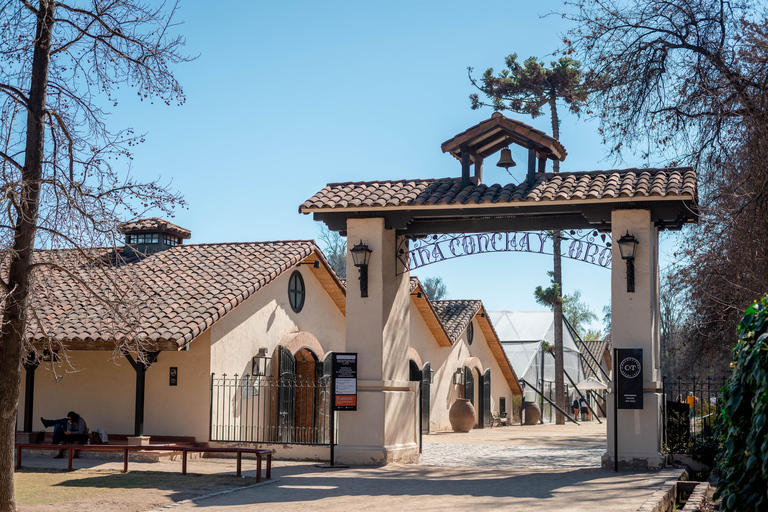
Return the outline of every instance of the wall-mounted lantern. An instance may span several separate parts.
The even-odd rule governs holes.
[[[252,376],[263,376],[267,375],[268,362],[272,359],[267,353],[267,349],[262,347],[252,359]]]
[[[464,372],[462,368],[457,368],[453,375],[453,384],[458,385],[464,385],[465,383],[465,377]]]
[[[359,244],[355,245],[350,251],[351,252],[354,264],[360,270],[360,278],[359,276],[360,283],[361,297],[368,297],[368,264],[372,250],[367,245],[363,244],[361,239]]]
[[[621,255],[621,258],[627,262],[627,292],[631,293],[635,291],[634,276],[634,262],[636,249],[638,242],[636,238],[628,233],[622,235],[618,242]]]
[[[430,384],[434,383],[434,379],[435,371],[430,369],[429,372],[429,380]]]

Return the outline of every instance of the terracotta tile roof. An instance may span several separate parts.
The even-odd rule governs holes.
[[[43,327],[31,315],[27,335],[35,341],[50,340],[56,343],[95,345],[124,337],[143,340],[166,349],[185,345],[249,297],[306,258],[327,261],[312,240],[182,245],[143,257],[132,256],[123,260],[123,249],[91,249],[96,261],[88,262],[75,251],[37,251],[35,260],[55,263],[73,274],[53,269],[40,273],[31,297],[31,303]],[[125,317],[118,320],[97,296],[120,304]],[[86,287],[96,292],[87,294]]]
[[[303,213],[332,209],[360,209],[394,207],[430,207],[528,202],[592,200],[627,198],[641,200],[653,197],[668,197],[697,198],[696,173],[689,167],[663,169],[638,169],[561,173],[544,173],[536,175],[536,181],[530,189],[525,180],[520,184],[469,185],[462,190],[460,178],[426,179],[362,182],[331,183],[302,204],[298,210]]]
[[[139,231],[162,231],[172,233],[184,239],[189,239],[191,236],[191,231],[170,222],[164,219],[154,217],[135,220],[119,224],[117,228],[119,233],[124,234]]]
[[[595,359],[591,358],[588,354],[582,354],[582,359],[585,378],[594,377],[602,381],[606,381],[606,378],[596,365],[595,360],[599,363],[602,363],[604,351],[607,349],[608,342],[604,340],[599,340],[595,341],[581,341],[581,349],[589,352]]]
[[[474,317],[482,307],[482,302],[479,300],[442,300],[438,301],[431,301],[434,308],[452,342],[455,342],[461,335]]]
[[[441,146],[442,152],[451,152],[455,157],[460,158],[457,154],[462,143],[467,143],[483,157],[488,157],[483,147],[498,145],[500,137],[507,141],[511,137],[515,139],[517,143],[525,147],[529,141],[539,149],[551,154],[553,159],[564,161],[568,153],[560,141],[535,128],[520,121],[506,117],[499,112],[495,112],[489,119],[485,120],[444,142]],[[510,134],[507,138],[502,137],[504,132]],[[488,153],[496,152],[492,150]]]

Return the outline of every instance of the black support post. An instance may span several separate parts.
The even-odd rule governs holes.
[[[39,362],[33,355],[29,354],[24,362],[23,366],[25,370],[25,392],[24,415],[24,432],[32,432],[34,395],[35,371],[39,365]]]
[[[529,188],[533,187],[535,182],[536,164],[537,157],[535,147],[529,146],[528,151],[528,160],[527,179],[527,183]]]
[[[466,145],[462,145],[460,149],[461,149],[462,176],[461,183],[461,187],[462,189],[470,185],[470,172],[471,160],[469,150]]]
[[[139,357],[137,362],[127,352],[125,356],[136,372],[135,414],[135,421],[134,436],[143,436],[144,413],[145,395],[145,377],[146,371],[156,360],[160,352],[148,352],[144,353],[145,362],[142,362]]]

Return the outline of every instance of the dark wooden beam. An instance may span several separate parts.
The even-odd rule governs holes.
[[[461,162],[462,166],[461,185],[462,189],[470,185],[470,174],[471,156],[468,148],[466,145],[462,145],[461,150]]]
[[[35,371],[39,365],[39,360],[35,357],[33,353],[28,353],[23,365],[25,372],[25,392],[24,415],[24,432],[33,432],[33,415],[34,393]]]
[[[145,395],[145,377],[146,371],[156,360],[160,352],[145,352],[144,357],[145,361],[141,361],[137,355],[138,361],[134,360],[129,353],[125,353],[124,355],[136,372],[135,414],[135,423],[134,436],[143,436]]]
[[[546,158],[544,157],[538,156],[538,173],[542,173],[546,172]]]
[[[529,145],[528,150],[528,160],[527,179],[527,183],[529,188],[533,187],[535,182],[536,162],[536,149],[534,145]]]
[[[118,343],[113,340],[90,340],[86,341],[80,340],[56,340],[56,343],[61,343],[67,350],[78,351],[114,351]],[[179,347],[175,340],[163,340],[154,342],[148,341],[145,345],[149,350],[174,351],[178,351]],[[31,345],[40,352],[48,345],[46,341],[35,341]]]
[[[535,226],[547,225],[541,229],[610,229],[611,213],[614,209],[647,209],[651,211],[651,218],[658,226],[668,230],[678,229],[683,225],[696,220],[691,201],[677,199],[668,201],[614,201],[572,204],[566,201],[515,202],[495,204],[491,206],[467,205],[461,208],[439,205],[404,207],[382,210],[349,211],[341,208],[314,213],[316,219],[324,222],[330,227],[339,227],[333,231],[345,231],[347,219],[362,217],[383,217],[387,228],[396,230],[399,235],[420,235],[446,233],[477,232],[487,223],[491,231],[511,231],[515,228],[498,229],[496,220],[514,217],[523,225],[531,225],[517,230],[539,229]],[[557,216],[571,217],[565,225],[553,225],[533,219]],[[435,221],[446,221],[446,226],[441,232]],[[471,221],[472,229],[460,227],[471,224],[464,221]],[[571,215],[578,212],[578,216]]]
[[[414,221],[404,234],[413,235],[421,235],[451,233],[470,233],[493,232],[528,231],[560,229],[583,229],[586,219],[580,214],[576,213],[568,215],[554,215],[537,217],[529,216],[502,218],[470,219],[439,219]],[[611,225],[591,225],[590,229],[608,229]]]

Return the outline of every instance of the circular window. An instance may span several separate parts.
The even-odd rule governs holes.
[[[469,345],[471,345],[473,341],[474,333],[474,327],[472,322],[471,321],[467,328],[467,340]]]
[[[294,271],[289,280],[288,294],[291,307],[293,311],[297,313],[302,310],[305,300],[305,286],[303,278],[299,271]]]

